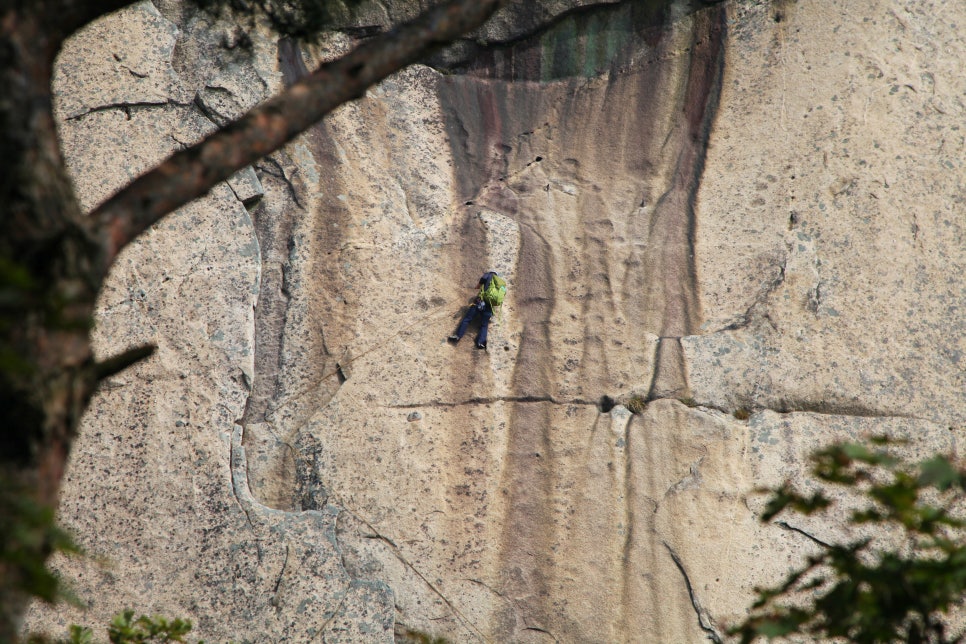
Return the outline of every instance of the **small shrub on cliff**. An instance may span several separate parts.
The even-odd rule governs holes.
[[[108,636],[111,644],[153,644],[176,643],[188,644],[185,637],[192,629],[191,621],[178,618],[171,620],[161,616],[141,616],[135,619],[133,610],[126,610],[114,617],[108,629]],[[93,632],[90,628],[72,625],[67,639],[53,640],[43,636],[31,636],[27,638],[27,644],[94,644]],[[204,644],[201,640],[197,644]]]
[[[889,453],[893,441],[878,438],[869,445],[850,443],[837,444],[812,454],[813,474],[821,482],[858,491],[862,504],[845,519],[852,526],[874,526],[879,531],[903,536],[901,548],[876,548],[876,538],[866,537],[847,543],[822,544],[823,551],[807,560],[803,567],[790,573],[781,585],[761,590],[748,619],[730,631],[744,642],[802,634],[812,639],[840,638],[857,643],[902,642],[962,642],[966,633],[948,634],[943,617],[952,608],[962,605],[966,588],[966,547],[963,542],[965,522],[951,510],[966,499],[966,472],[947,457],[937,455],[913,465]],[[772,492],[761,521],[768,521],[787,509],[807,515],[828,510],[834,502],[822,492],[804,497],[788,483]]]
[[[171,620],[158,616],[142,616],[134,620],[134,611],[126,610],[113,619],[108,631],[111,644],[144,644],[158,642],[186,642],[185,637],[192,629],[191,621],[178,618]]]
[[[626,407],[632,414],[640,414],[644,412],[646,408],[646,403],[643,397],[636,395],[627,400]]]
[[[421,631],[397,624],[395,630],[395,641],[401,644],[449,644],[448,640],[442,637],[437,637]]]
[[[744,421],[749,419],[751,415],[751,411],[745,407],[740,407],[733,412],[733,416],[738,420]]]

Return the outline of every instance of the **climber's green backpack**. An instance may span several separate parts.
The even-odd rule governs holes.
[[[501,306],[504,300],[507,290],[506,281],[498,275],[494,273],[490,279],[488,285],[481,286],[480,297],[494,309]]]

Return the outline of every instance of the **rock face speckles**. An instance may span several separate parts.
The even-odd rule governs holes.
[[[681,2],[665,16],[636,3],[527,3],[514,6],[476,39],[389,79],[288,146],[157,226],[122,256],[102,296],[95,338],[100,355],[152,340],[160,346],[155,358],[108,381],[90,408],[65,484],[62,516],[88,550],[108,559],[57,563],[91,607],[86,614],[36,605],[27,624],[61,631],[70,621],[102,624],[122,608],[190,617],[205,640],[376,642],[415,628],[460,642],[707,641],[743,615],[755,585],[771,583],[839,529],[817,520],[760,526],[749,490],[803,474],[807,452],[834,438],[880,433],[912,437],[919,453],[954,450],[966,413],[962,330],[964,104],[964,6],[877,1],[854,6],[818,0],[807,3],[724,3],[700,10]],[[91,207],[140,170],[291,81],[316,59],[349,47],[360,31],[337,31],[310,54],[263,36],[240,48],[235,27],[203,19],[170,2],[141,2],[79,36],[65,54],[57,89],[65,150],[83,203]],[[511,291],[485,353],[446,342],[485,269],[506,275]],[[357,23],[371,25],[412,12],[404,3],[387,3]],[[520,25],[548,25],[530,39]]]

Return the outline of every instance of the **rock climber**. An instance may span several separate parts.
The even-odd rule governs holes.
[[[506,282],[496,272],[487,271],[480,279],[477,285],[479,292],[467,312],[462,319],[456,332],[447,339],[454,344],[459,342],[467,330],[469,325],[477,316],[481,317],[480,327],[476,342],[476,348],[486,350],[487,346],[487,336],[489,323],[493,315],[495,307],[501,306],[506,293]]]

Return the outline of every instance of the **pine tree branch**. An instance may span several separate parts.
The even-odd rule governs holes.
[[[412,21],[365,42],[344,57],[322,65],[318,69],[232,123],[193,146],[175,154],[131,183],[95,209],[89,217],[106,250],[104,271],[124,246],[165,215],[204,194],[238,170],[271,153],[321,119],[339,105],[362,96],[367,88],[406,66],[418,61],[430,51],[478,27],[503,4],[504,0],[451,0],[426,11]]]

